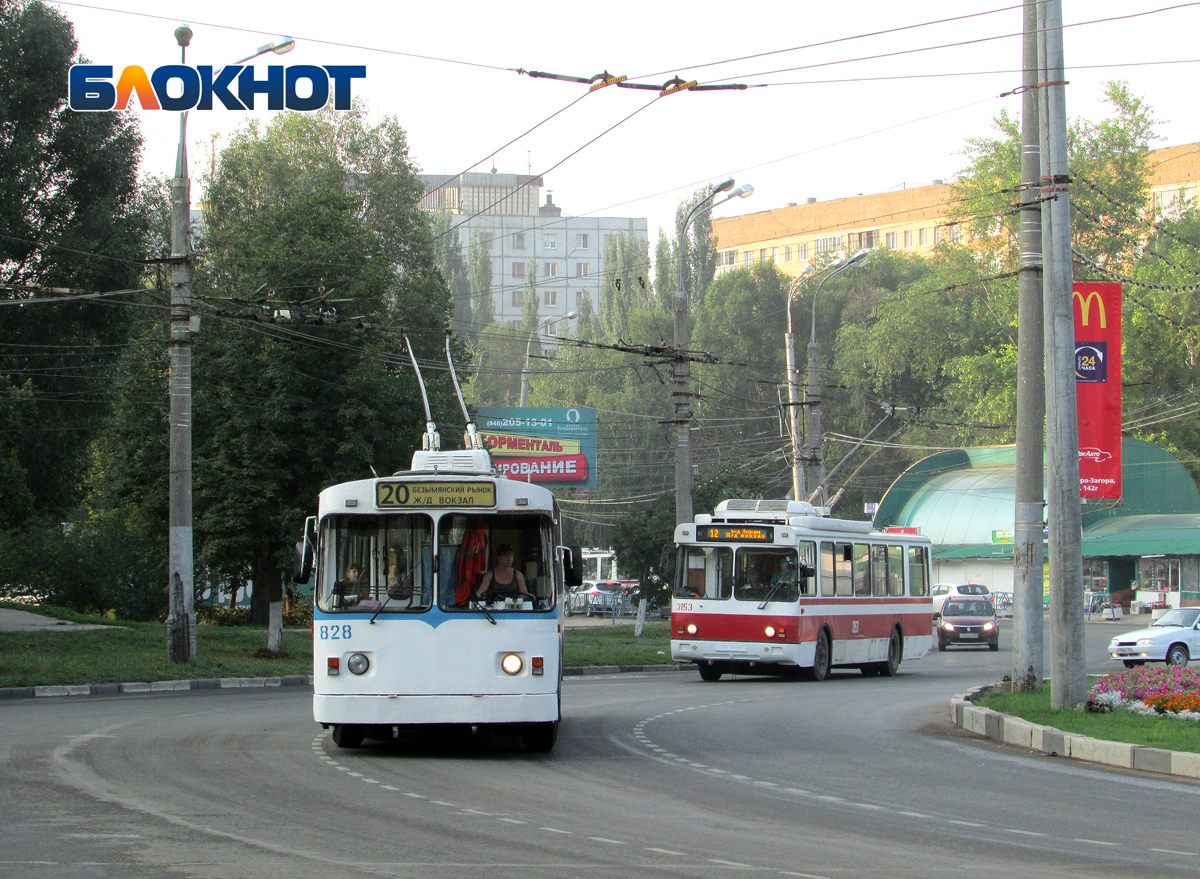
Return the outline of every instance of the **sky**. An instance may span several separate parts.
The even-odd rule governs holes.
[[[81,54],[94,63],[153,68],[181,61],[173,30],[185,21],[194,31],[186,63],[223,66],[286,34],[298,44],[285,56],[266,55],[257,64],[365,64],[367,76],[353,85],[375,121],[394,116],[408,133],[412,161],[424,172],[450,174],[468,170],[539,174],[565,214],[648,218],[652,245],[660,227],[673,228],[675,207],[699,188],[731,177],[756,187],[751,197],[716,208],[716,216],[764,211],[791,203],[883,192],[952,178],[968,164],[967,140],[992,135],[992,121],[1003,109],[1019,119],[1020,95],[1001,96],[1021,85],[1020,0],[964,0],[939,6],[862,0],[849,6],[811,0],[740,3],[715,13],[678,3],[572,4],[531,0],[507,4],[458,0],[454,3],[296,2],[97,0],[51,3],[73,22]],[[1195,84],[1200,71],[1200,3],[1163,0],[1062,0],[1069,117],[1101,120],[1104,82],[1122,79],[1155,110],[1162,147],[1200,141]],[[202,198],[201,175],[214,135],[220,144],[252,114],[218,108],[189,114],[188,135],[194,202]],[[531,77],[517,71],[539,71],[586,78],[605,71],[657,86],[671,79],[746,84],[750,89],[671,94],[608,87],[589,94],[586,85]],[[143,175],[173,175],[179,132],[178,113],[139,110],[144,138]]]

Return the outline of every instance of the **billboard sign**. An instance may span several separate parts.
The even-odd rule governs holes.
[[[1080,492],[1084,500],[1114,500],[1122,497],[1121,425],[1122,411],[1121,391],[1122,287],[1117,283],[1076,282],[1073,286],[1073,300],[1075,339],[1075,364],[1079,444]]]
[[[596,487],[596,410],[591,408],[481,407],[476,413],[477,430],[496,467],[511,478],[549,486],[592,488]]]

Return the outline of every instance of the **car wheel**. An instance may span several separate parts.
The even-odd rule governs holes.
[[[1165,662],[1168,666],[1183,667],[1187,666],[1190,659],[1187,647],[1183,644],[1173,644],[1167,651]]]
[[[809,670],[808,679],[815,681],[823,681],[829,676],[831,665],[831,650],[828,633],[823,630],[819,634],[816,642],[813,666]]]
[[[714,682],[719,681],[723,674],[722,668],[718,665],[710,661],[698,662],[699,673],[702,679],[707,682]]]
[[[938,643],[938,648],[939,652],[943,652],[947,649],[947,645],[944,640],[939,638]]]
[[[999,646],[998,642],[993,642],[988,645],[990,650],[995,652],[999,650]]]

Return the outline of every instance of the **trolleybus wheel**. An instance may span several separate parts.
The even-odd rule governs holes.
[[[814,681],[823,681],[829,676],[831,662],[831,650],[828,633],[822,630],[818,636],[815,647],[814,661],[809,673],[809,678]]]
[[[707,682],[714,682],[719,681],[723,674],[723,669],[716,663],[708,661],[698,663],[699,673],[702,679]]]
[[[543,722],[545,723],[529,724],[523,734],[524,743],[528,751],[545,753],[551,751],[556,741],[558,722]]]
[[[364,740],[364,730],[361,725],[347,724],[338,724],[333,726],[332,737],[335,744],[341,748],[358,748]]]
[[[894,628],[890,637],[888,647],[888,656],[887,660],[877,665],[878,673],[884,676],[891,677],[897,674],[902,658],[902,641],[899,631]]]

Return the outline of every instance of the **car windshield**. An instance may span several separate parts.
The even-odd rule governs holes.
[[[964,584],[958,588],[959,593],[965,595],[988,595],[988,590],[986,587],[979,584]]]
[[[1186,608],[1173,610],[1164,615],[1158,620],[1152,623],[1152,627],[1192,627],[1196,622],[1198,616],[1200,616],[1200,608]]]
[[[966,601],[951,601],[946,604],[943,610],[943,616],[989,616],[994,613],[990,602],[983,600],[968,600]]]

